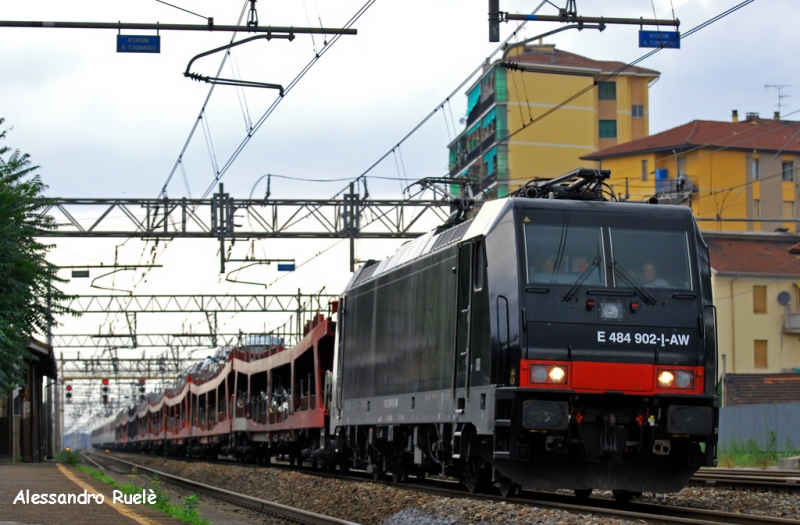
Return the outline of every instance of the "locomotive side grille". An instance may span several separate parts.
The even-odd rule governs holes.
[[[354,284],[358,284],[370,278],[378,267],[379,266],[377,263],[369,266],[363,269]]]
[[[430,251],[435,251],[445,246],[461,240],[466,233],[473,221],[470,220],[448,230],[442,233]]]

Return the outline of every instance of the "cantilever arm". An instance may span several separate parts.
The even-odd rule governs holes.
[[[259,39],[271,40],[273,38],[287,39],[291,41],[295,38],[294,34],[290,33],[286,35],[269,33],[265,35],[259,35],[251,37],[235,42],[198,54],[190,60],[184,73],[184,76],[196,80],[214,84],[240,86],[245,87],[257,87],[275,89],[279,90],[282,97],[284,93],[283,87],[278,84],[265,83],[232,79],[228,79],[217,77],[204,76],[199,74],[190,72],[192,64],[198,59],[222,51]]]

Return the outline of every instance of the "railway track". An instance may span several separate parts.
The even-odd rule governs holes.
[[[423,484],[408,482],[402,484],[378,481],[400,489],[413,490],[450,498],[477,498],[485,500],[510,503],[564,511],[580,515],[641,521],[661,525],[685,524],[704,525],[715,525],[721,523],[737,525],[800,525],[800,520],[726,512],[693,508],[632,502],[627,504],[620,504],[612,500],[597,498],[591,498],[580,500],[573,496],[554,493],[523,490],[517,497],[507,498],[491,494],[471,494],[455,481],[429,480]],[[376,482],[368,475],[359,476],[354,472],[347,476],[340,476],[306,470],[305,473],[322,477],[332,477],[344,480],[364,482]],[[156,473],[165,481],[172,483],[170,475],[109,455],[101,456],[140,470]],[[231,464],[231,462],[217,460],[217,464]],[[180,478],[176,479],[192,483],[196,483]],[[242,498],[253,499],[247,496],[237,495]],[[200,490],[192,487],[186,487],[192,490]]]
[[[111,460],[123,464],[128,468],[157,475],[161,481],[241,507],[273,517],[301,524],[320,525],[358,525],[356,523],[295,508],[215,487],[176,476],[108,455],[99,455],[86,452],[83,456],[100,468],[105,468],[97,462]]]
[[[790,491],[800,491],[800,472],[794,471],[772,471],[756,469],[700,469],[692,479],[693,484],[697,485],[760,489]]]

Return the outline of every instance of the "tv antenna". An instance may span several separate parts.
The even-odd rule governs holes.
[[[767,84],[766,84],[765,88],[769,89],[770,88],[776,89],[778,92],[778,103],[776,106],[778,109],[778,115],[782,114],[782,108],[789,105],[782,103],[783,99],[787,98],[791,95],[785,94],[784,95],[782,90],[792,87],[792,85]]]

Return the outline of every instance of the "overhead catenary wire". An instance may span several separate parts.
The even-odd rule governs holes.
[[[441,102],[432,110],[391,148],[380,157],[356,178],[356,181],[371,171],[390,155],[392,154],[394,150],[406,141],[443,107],[445,103],[449,103],[450,99],[456,95],[474,76],[483,70],[484,64],[499,52],[504,49],[508,44],[521,30],[526,25],[525,21],[516,28],[512,34],[508,37],[476,68]],[[545,2],[543,2],[531,13],[534,14],[543,6]]]
[[[337,33],[332,37],[306,65],[300,72],[284,89],[283,96],[278,96],[257,121],[253,127],[235,149],[233,153],[218,172],[214,179],[203,194],[202,198],[207,197],[213,190],[255,134],[277,108],[285,97],[305,76],[308,72],[331,48],[341,37],[342,33]],[[343,27],[343,29],[350,29],[355,23],[377,0],[368,0],[351,18]]]
[[[657,53],[676,40],[682,40],[722,19],[744,7],[754,2],[756,0],[745,0],[735,6],[707,20],[684,33],[679,35],[673,40],[662,45],[662,47],[656,48],[633,61],[624,65],[616,70],[603,77],[598,79],[592,84],[574,94],[546,111],[541,115],[520,127],[500,142],[506,142],[511,138],[536,123],[562,108],[574,100],[596,88],[601,83],[613,78],[624,72]]]
[[[169,3],[162,0],[157,0],[155,1],[185,12],[204,19],[208,20],[209,18],[189,10]]]
[[[216,86],[215,84],[211,84],[208,92],[197,117],[194,122],[187,138],[172,169],[169,174],[158,196],[162,197],[167,195],[167,189],[184,156],[193,137],[199,123],[206,111],[206,109]],[[240,25],[243,18],[247,10],[249,0],[245,0],[236,25]],[[219,77],[225,65],[229,53],[225,53],[222,59],[219,67],[216,76]],[[231,45],[235,40],[237,33],[233,33],[230,41]]]
[[[245,125],[245,132],[249,132],[252,128],[252,122],[247,101],[245,88],[241,85],[235,85],[235,89],[237,97],[243,117]],[[233,49],[230,50],[231,58],[231,69],[234,79],[241,81],[243,78]]]

